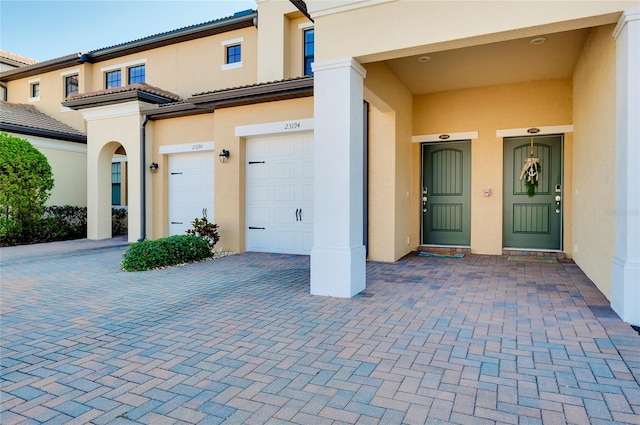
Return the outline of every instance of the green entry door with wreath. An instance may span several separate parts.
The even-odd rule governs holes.
[[[562,135],[508,138],[504,140],[504,212],[503,247],[508,248],[555,250],[562,249],[561,225],[562,221]],[[532,183],[528,188],[527,179]]]
[[[470,246],[470,193],[471,179],[470,175],[471,165],[471,145],[470,141],[422,144],[422,244],[451,245]]]

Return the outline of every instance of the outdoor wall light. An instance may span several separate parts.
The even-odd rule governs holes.
[[[153,162],[153,163],[150,164],[149,168],[152,173],[158,172],[157,171],[159,167],[158,163]]]
[[[230,153],[228,150],[222,149],[219,154],[219,158],[221,163],[227,163],[230,155]]]

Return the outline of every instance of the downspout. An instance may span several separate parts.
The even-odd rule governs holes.
[[[144,115],[141,127],[140,147],[141,153],[140,167],[141,173],[141,235],[137,242],[143,242],[146,238],[146,126],[149,119],[147,115]]]

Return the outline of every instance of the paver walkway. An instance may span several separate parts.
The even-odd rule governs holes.
[[[124,242],[116,240],[106,246],[87,241],[0,249],[1,263],[1,423],[135,424],[414,424],[435,423],[485,424],[593,424],[616,423],[640,424],[640,336],[611,311],[605,299],[574,264],[510,263],[501,257],[469,255],[462,259],[421,258],[413,255],[393,264],[367,263],[368,290],[350,300],[309,296],[309,257],[260,254],[242,254],[186,266],[136,273],[119,271]]]

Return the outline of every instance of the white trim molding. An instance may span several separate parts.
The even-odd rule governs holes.
[[[558,134],[573,133],[573,125],[559,125],[557,126],[544,126],[538,127],[534,126],[525,128],[501,129],[496,130],[496,137],[501,138],[509,137],[530,136],[543,135]],[[535,129],[538,130],[534,132],[530,132],[531,129]]]
[[[28,98],[28,101],[29,103],[36,102],[40,101],[40,96],[36,96],[38,97],[32,97]]]
[[[287,133],[292,133],[308,131],[313,131],[314,127],[314,121],[312,117],[307,119],[294,119],[286,121],[274,122],[250,125],[238,126],[235,127],[235,136],[240,137],[244,137],[264,135]]]
[[[30,79],[28,81],[29,85],[30,84],[40,83],[41,79],[39,76],[38,78]]]
[[[134,115],[138,115],[142,112],[149,109],[148,104],[138,101],[132,101],[123,103],[110,105],[92,107],[92,108],[81,109],[81,113],[86,121],[98,120],[103,119],[111,118]]]
[[[459,141],[464,140],[470,140],[478,139],[479,135],[478,131],[471,131],[467,132],[460,132],[444,133],[434,134],[418,135],[412,136],[412,143],[435,142]]]
[[[146,64],[147,60],[147,58],[137,60],[118,64],[104,67],[99,69],[102,72],[107,72],[120,69],[132,67],[134,66]]]
[[[180,144],[160,146],[159,151],[160,154],[190,153],[209,151],[213,151],[215,148],[215,143],[212,141],[208,141],[204,142],[200,142]]]
[[[312,68],[315,74],[317,72],[331,70],[349,67],[353,68],[362,78],[366,78],[366,69],[352,57],[347,57],[345,58],[341,58],[312,63]]]
[[[314,23],[312,22],[306,22],[298,24],[298,29],[304,30],[309,29],[314,27]]]
[[[231,39],[221,41],[221,45],[224,46],[226,46],[240,44],[244,41],[244,37],[240,37]]]
[[[234,69],[238,69],[243,67],[243,63],[242,61],[238,61],[240,62],[236,62],[227,64],[222,64],[221,67],[221,71],[225,71]]]
[[[60,76],[64,77],[78,74],[79,76],[80,70],[81,69],[74,69],[72,70],[64,71],[60,73]]]
[[[343,12],[347,11],[376,5],[394,1],[396,0],[345,0],[341,1],[319,1],[309,2],[308,7],[309,14],[314,18],[326,15]]]
[[[613,34],[614,39],[617,39],[629,21],[640,20],[640,7],[635,8],[627,9],[622,14],[614,30],[612,36]]]

